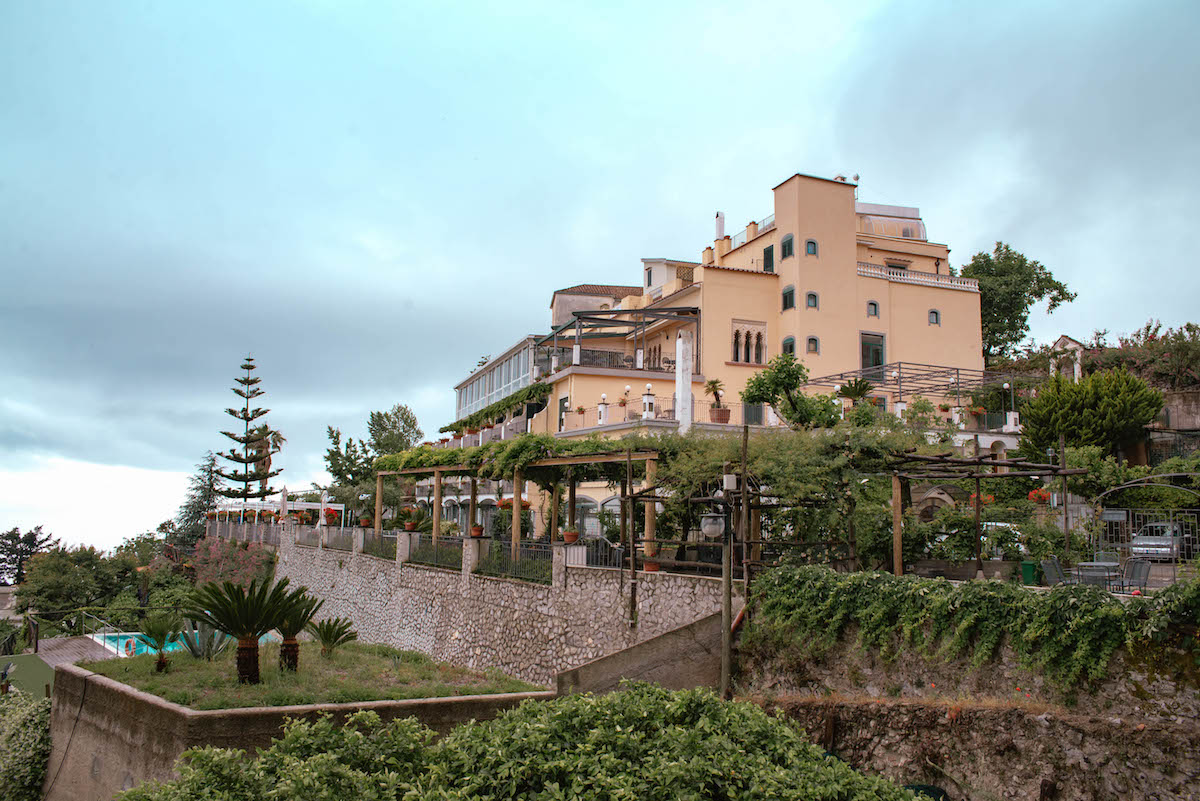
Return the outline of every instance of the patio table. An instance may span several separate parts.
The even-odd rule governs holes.
[[[1075,572],[1078,579],[1079,575],[1079,568],[1099,568],[1105,571],[1105,580],[1110,583],[1121,576],[1120,566],[1118,562],[1098,561],[1081,561],[1075,563]]]

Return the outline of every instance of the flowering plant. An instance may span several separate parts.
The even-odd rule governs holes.
[[[985,494],[980,497],[980,504],[985,505],[992,504],[995,500],[995,496],[991,494]],[[972,493],[970,496],[970,503],[974,505],[976,498],[976,494]]]
[[[976,416],[980,416],[986,414],[986,409],[982,406],[971,406],[966,409],[968,413]]]
[[[513,507],[513,500],[510,498],[504,498],[499,502],[498,507],[503,510],[511,510]],[[522,499],[521,504],[522,510],[528,510],[532,507],[528,500]]]
[[[943,412],[950,412],[951,408],[950,404],[944,403],[938,405],[939,410]]]
[[[1028,495],[1028,500],[1038,503],[1049,503],[1051,499],[1051,494],[1046,488],[1038,488],[1037,489],[1031,490]]]
[[[206,514],[206,519],[211,520],[217,520],[217,511],[208,511]]]
[[[330,508],[326,508],[324,511],[326,522],[330,524],[338,522],[340,518],[340,511]]]

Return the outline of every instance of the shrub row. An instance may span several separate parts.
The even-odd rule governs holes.
[[[178,781],[131,790],[121,801],[185,801],[218,797],[225,801],[307,798],[338,799],[533,799],[638,799],[646,801],[685,799],[804,799],[808,801],[887,801],[913,798],[912,794],[881,778],[862,776],[810,743],[798,726],[747,703],[724,702],[708,691],[671,692],[651,685],[628,685],[624,691],[601,696],[573,695],[547,702],[527,702],[493,721],[463,725],[434,745],[431,732],[411,718],[382,725],[374,712],[360,712],[339,728],[326,718],[313,723],[290,722],[283,737],[251,763],[240,752],[209,748],[186,753]]]
[[[1098,680],[1106,674],[1112,655],[1124,647],[1154,658],[1168,648],[1183,649],[1200,663],[1200,580],[1182,582],[1148,596],[1123,602],[1096,587],[1062,585],[1042,594],[1008,583],[973,581],[957,585],[945,580],[871,572],[841,574],[820,566],[784,566],[764,574],[753,587],[754,612],[742,645],[750,653],[764,658],[802,643],[806,653],[816,659],[855,626],[859,646],[879,651],[888,660],[907,648],[929,659],[968,657],[975,668],[994,658],[1002,643],[1012,648],[1026,664],[1063,688]]]

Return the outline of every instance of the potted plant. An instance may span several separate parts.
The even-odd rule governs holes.
[[[655,559],[648,556],[643,560],[643,572],[659,572],[660,568],[659,562]]]
[[[475,524],[470,527],[470,536],[473,538],[482,538],[484,533],[484,529],[482,525]]]
[[[941,403],[938,407],[941,412],[946,413],[950,412],[951,408],[950,404],[946,403]]]
[[[364,528],[369,528],[373,526],[373,519],[365,512],[360,515],[359,522],[360,526]]]
[[[576,529],[567,528],[562,532],[564,543],[571,544],[577,542],[581,533]]]
[[[206,514],[206,520],[217,520],[217,511],[207,511]]]
[[[705,384],[704,390],[706,395],[712,396],[714,400],[710,410],[710,420],[714,423],[727,424],[730,419],[731,411],[729,407],[721,405],[721,399],[724,389],[723,383],[720,379],[714,378],[708,380]]]
[[[338,524],[340,520],[340,514],[337,510],[330,508],[324,509],[324,513],[326,525],[333,526]]]
[[[586,411],[585,407],[579,405],[576,409],[577,414],[582,415],[584,415]]]
[[[466,433],[469,435],[475,435],[479,433],[479,428],[477,427],[468,426],[466,429]]]

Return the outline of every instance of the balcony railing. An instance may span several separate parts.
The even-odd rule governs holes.
[[[974,279],[909,270],[862,262],[857,262],[857,274],[864,277],[881,278],[886,280],[909,284],[929,286],[973,292],[978,292],[978,281]]]
[[[679,419],[674,396],[654,396],[649,410],[643,410],[643,396],[637,396],[621,407],[618,402],[610,402],[605,410],[600,406],[584,407],[582,413],[577,408],[565,412],[562,417],[560,431],[568,432],[585,430],[602,425],[611,425],[654,420],[663,421],[673,421]],[[709,424],[738,426],[747,425],[756,426],[781,425],[777,421],[772,423],[766,407],[762,404],[722,403],[719,407],[708,399],[692,399],[692,420],[694,424]]]
[[[644,353],[642,367],[637,367],[636,355],[622,351],[615,351],[591,349],[580,349],[579,365],[575,365],[573,347],[546,347],[540,348],[535,362],[543,376],[554,372],[555,361],[553,357],[557,353],[557,369],[561,370],[573,366],[625,370],[639,370],[665,372],[672,372],[675,368],[675,360],[667,356],[653,359]],[[699,357],[693,369],[699,373]]]
[[[772,214],[758,222],[758,230],[756,236],[761,235],[775,228],[775,215]],[[731,238],[731,244],[732,248],[736,248],[746,243],[749,238],[748,234],[749,228],[746,228]]]

